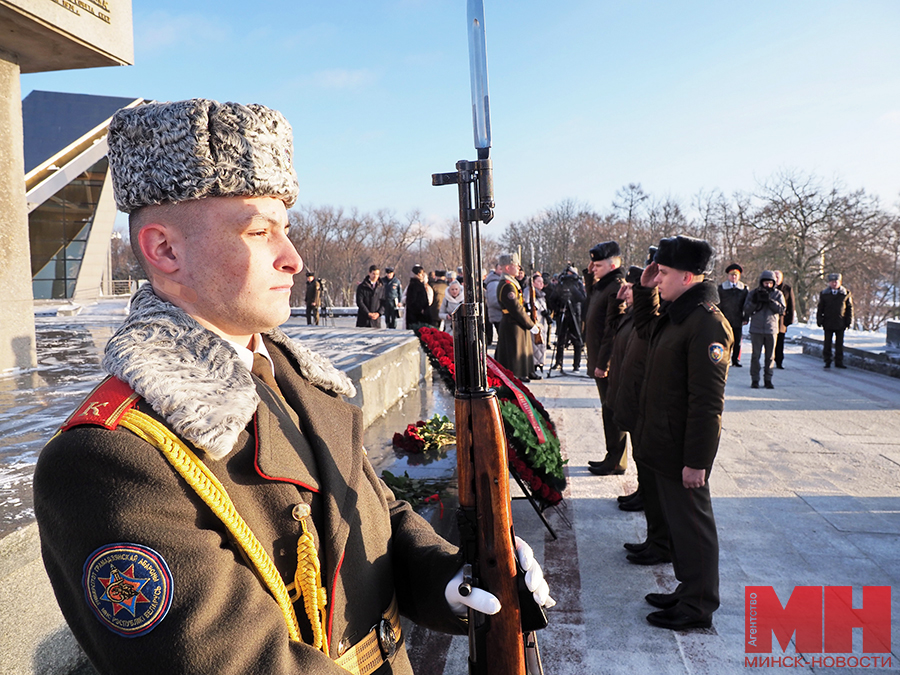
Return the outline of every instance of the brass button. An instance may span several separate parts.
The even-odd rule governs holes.
[[[304,503],[301,503],[294,506],[292,511],[292,515],[295,520],[300,521],[305,518],[309,516],[311,512],[310,506]]]

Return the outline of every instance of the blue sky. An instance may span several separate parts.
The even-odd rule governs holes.
[[[880,196],[884,207],[897,208],[900,192],[900,1],[758,0],[751,2],[604,0],[579,1],[485,0],[497,214],[487,232],[498,234],[509,222],[526,218],[567,198],[606,211],[620,186],[637,181],[655,198],[676,197],[686,209],[699,191],[750,191],[782,169],[794,169]],[[135,66],[23,75],[22,96],[34,89],[170,100],[197,97],[260,103],[282,110],[295,129],[295,164],[301,184],[301,203],[373,211],[384,207],[402,216],[415,208],[436,228],[457,217],[456,189],[431,187],[430,173],[453,170],[456,160],[474,158],[468,77],[465,0],[206,1],[134,0]]]

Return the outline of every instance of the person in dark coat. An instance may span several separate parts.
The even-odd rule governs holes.
[[[129,214],[131,240],[150,282],[133,296],[128,317],[106,345],[103,365],[109,376],[81,403],[40,454],[34,476],[34,502],[45,568],[62,613],[96,670],[102,674],[266,673],[279,675],[413,672],[401,638],[400,614],[444,632],[464,633],[467,598],[457,599],[462,570],[459,552],[381,482],[364,453],[362,411],[341,399],[356,392],[347,375],[276,327],[290,317],[289,289],[304,264],[287,235],[287,210],[297,199],[290,127],[281,114],[263,107],[196,99],[171,103],[150,103],[116,112],[108,126],[109,160],[118,210]],[[497,609],[480,591],[482,612]]]
[[[305,297],[307,325],[319,325],[319,310],[321,305],[320,294],[320,287],[312,270],[308,270],[306,276],[306,282]]]
[[[393,267],[387,267],[385,270],[385,276],[382,280],[382,284],[384,289],[383,302],[383,312],[387,328],[396,330],[403,291],[400,280],[396,278]]]
[[[439,315],[441,306],[449,284],[444,270],[436,270],[430,283],[433,290],[433,294],[431,304],[429,308],[431,323],[436,326],[440,326],[441,320]]]
[[[834,341],[834,363],[837,368],[845,369],[843,348],[844,336],[844,331],[852,326],[853,320],[853,309],[852,296],[849,290],[842,286],[842,276],[838,273],[829,273],[827,277],[828,286],[820,293],[816,316],[818,326],[824,328],[824,338],[823,357],[826,369],[831,368],[832,356],[832,341]]]
[[[384,287],[380,278],[380,270],[377,265],[370,265],[368,276],[357,286],[355,299],[358,310],[356,327],[381,328],[381,316],[383,309]]]
[[[719,300],[718,307],[729,323],[734,337],[734,345],[731,355],[731,365],[735,367],[742,367],[740,362],[742,330],[744,323],[743,310],[749,291],[748,287],[740,280],[743,270],[739,264],[733,263],[726,267],[727,280],[718,287]]]
[[[633,436],[636,458],[647,466],[646,478],[656,484],[644,496],[649,507],[650,495],[658,496],[660,509],[670,531],[674,573],[680,584],[672,594],[650,593],[644,599],[659,610],[646,616],[652,625],[676,630],[711,626],[712,613],[719,607],[718,541],[708,482],[720,440],[729,355],[733,339],[729,324],[716,305],[716,287],[704,278],[713,251],[707,242],[683,236],[661,239],[653,262],[644,270],[640,283],[634,287],[634,330],[649,340],[638,422]],[[660,298],[670,302],[663,312],[659,309]]]
[[[405,306],[406,306],[405,319],[407,329],[414,330],[424,326],[437,326],[432,321],[430,313],[430,307],[433,296],[433,292],[427,281],[427,274],[421,265],[414,265],[412,269],[412,275],[407,286]]]
[[[610,299],[615,297],[619,289],[624,283],[624,273],[622,269],[621,251],[617,242],[607,241],[596,245],[589,250],[591,260],[589,268],[593,281],[588,290],[584,337],[587,356],[587,374],[594,378],[600,398],[605,440],[605,456],[600,460],[589,460],[589,470],[592,474],[603,476],[624,474],[627,463],[626,451],[627,435],[619,429],[614,420],[613,411],[607,395],[609,384],[607,377],[614,335],[614,331],[607,332],[606,320]]]
[[[574,266],[570,265],[559,276],[556,283],[552,285],[548,300],[548,306],[556,322],[556,354],[551,370],[557,369],[562,370],[564,353],[567,346],[571,344],[574,350],[573,359],[573,372],[579,372],[584,344],[582,330],[582,308],[587,296],[577,270]]]
[[[775,361],[775,367],[778,369],[784,369],[784,346],[787,327],[793,324],[795,315],[792,287],[785,281],[781,270],[774,270],[776,281],[776,288],[782,293],[785,303],[785,312],[780,316],[778,333],[776,337],[775,353],[774,357]]]
[[[522,290],[515,277],[520,265],[517,254],[500,255],[499,267],[503,274],[497,288],[497,298],[502,310],[502,316],[499,326],[496,349],[494,358],[521,380],[526,382],[530,381],[534,372],[532,334],[536,334],[541,329],[531,319],[525,310]]]

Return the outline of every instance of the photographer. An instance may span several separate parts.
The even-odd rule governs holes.
[[[751,388],[759,388],[760,354],[765,350],[764,384],[766,389],[774,389],[772,381],[774,366],[774,348],[779,326],[779,317],[784,314],[786,306],[783,294],[776,287],[776,277],[773,271],[765,270],[760,274],[758,286],[749,293],[744,304],[743,313],[744,321],[749,320],[749,331],[751,339],[752,351],[750,370],[751,380]]]
[[[557,347],[555,360],[550,369],[562,369],[564,349],[571,343],[574,347],[573,372],[577,372],[580,368],[582,352],[584,345],[581,332],[581,314],[582,306],[586,299],[585,291],[576,268],[570,264],[559,277],[559,283],[552,289],[549,299],[550,308],[556,319],[557,325]]]

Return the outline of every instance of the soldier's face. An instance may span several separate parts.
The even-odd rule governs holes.
[[[732,284],[736,284],[740,279],[741,273],[737,270],[733,270],[727,274],[729,280]]]
[[[657,286],[660,297],[664,300],[673,301],[679,297],[688,287],[693,277],[689,272],[679,271],[674,268],[663,265],[658,265]]]
[[[613,259],[610,258],[598,261],[591,261],[589,269],[595,281],[600,279],[614,269]]]
[[[289,300],[294,276],[303,269],[302,260],[287,235],[289,224],[284,203],[276,198],[215,197],[203,200],[202,222],[193,225],[183,243],[181,266],[182,277],[178,280],[196,293],[196,301],[186,310],[204,326],[225,337],[242,343],[255,333],[268,331],[286,321],[290,314]]]
[[[832,289],[837,289],[840,285],[840,281],[836,280],[833,280],[828,282],[829,287]]]

